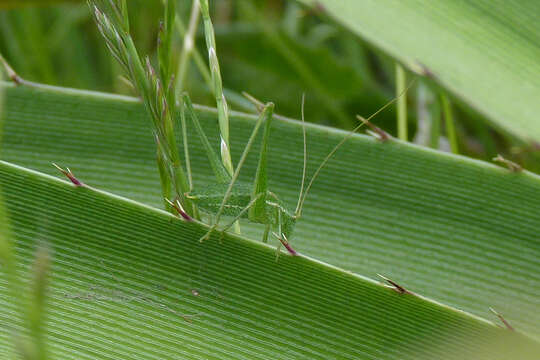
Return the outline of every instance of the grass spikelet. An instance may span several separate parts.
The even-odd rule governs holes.
[[[213,26],[210,17],[208,0],[201,0],[200,2],[201,12],[204,24],[205,37],[208,51],[209,64],[217,107],[221,141],[220,145],[222,161],[229,174],[232,175],[234,171],[230,154],[229,133],[229,118],[227,101],[223,92],[222,81],[216,47],[215,36]]]
[[[172,72],[172,57],[171,53],[173,29],[175,14],[175,1],[168,1],[165,5],[165,21],[161,24],[158,39],[159,72],[155,70],[147,56],[143,62],[136,49],[129,31],[129,24],[126,0],[116,1],[96,0],[90,2],[98,28],[102,35],[112,55],[121,65],[142,99],[153,123],[153,130],[156,141],[157,151],[157,160],[161,181],[163,197],[167,199],[174,197],[179,199],[182,206],[191,215],[194,210],[190,200],[185,198],[183,194],[190,190],[188,179],[184,171],[178,149],[174,127],[174,118],[176,113],[174,79]],[[164,205],[171,211],[175,212],[165,200]]]

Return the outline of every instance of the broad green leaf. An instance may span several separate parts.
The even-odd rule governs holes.
[[[163,359],[167,358],[264,359],[360,359],[422,359],[445,358],[473,359],[503,359],[520,354],[520,358],[532,358],[540,349],[538,344],[521,335],[411,294],[401,294],[374,282],[302,256],[294,257],[283,254],[277,262],[273,248],[227,234],[220,243],[218,235],[201,244],[197,239],[207,230],[199,224],[184,222],[164,212],[90,188],[80,187],[0,161],[0,183],[13,227],[19,261],[19,273],[26,283],[29,265],[38,243],[46,242],[52,250],[52,274],[48,291],[45,334],[51,358],[60,359]],[[0,316],[12,331],[0,331],[0,355],[10,350],[13,337],[22,324],[16,320],[15,305],[7,296],[3,280],[0,284]]]
[[[525,140],[540,141],[540,124],[537,120],[537,115],[540,111],[540,61],[540,26],[537,15],[540,11],[540,3],[534,0],[513,2],[503,0],[457,1],[439,1],[421,0],[407,1],[377,0],[362,1],[352,0],[301,0],[301,2],[323,9],[331,16],[354,32],[412,69],[420,71],[423,65],[433,74],[436,80],[462,100],[485,115],[498,127]]]
[[[538,238],[540,231],[540,178],[530,173],[512,173],[496,166],[395,141],[380,143],[366,136],[353,136],[322,172],[305,204],[304,215],[298,222],[292,245],[299,252],[372,278],[379,273],[391,278],[413,291],[485,318],[496,319],[488,310],[490,306],[503,314],[514,327],[535,337],[540,337],[540,246]],[[55,88],[39,89],[8,86],[7,91],[7,112],[2,159],[46,173],[61,176],[49,163],[67,166],[85,183],[156,207],[161,207],[159,180],[155,166],[155,149],[142,106],[132,98]],[[300,123],[276,118],[270,142],[269,173],[270,189],[294,209],[298,194],[302,169],[302,139]],[[345,133],[320,126],[308,126],[309,175]],[[233,113],[231,117],[231,137],[233,160],[237,160],[254,123],[254,117]],[[201,145],[193,134],[190,144],[196,185],[208,184],[213,178]],[[201,121],[213,144],[218,144],[215,110],[199,107]],[[244,180],[250,180],[255,172],[258,149],[254,148],[245,165]],[[263,230],[261,225],[246,223],[241,226],[247,237],[258,239]]]

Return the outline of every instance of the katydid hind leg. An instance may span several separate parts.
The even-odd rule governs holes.
[[[263,111],[260,115],[247,143],[241,156],[234,173],[229,184],[219,208],[218,212],[216,214],[214,222],[209,230],[207,234],[202,237],[201,240],[207,239],[210,235],[210,234],[216,227],[219,222],[224,210],[226,204],[229,199],[232,192],[233,187],[235,183],[238,178],[240,171],[247,157],[255,139],[258,132],[263,122],[272,116],[274,105],[273,103],[268,103],[265,107]]]
[[[219,183],[226,183],[230,182],[231,178],[228,172],[222,163],[220,158],[212,147],[205,133],[195,112],[191,101],[188,95],[184,93],[183,98],[184,107],[187,112],[188,116],[191,118],[198,135],[205,150],[211,167]]]
[[[268,176],[267,172],[268,164],[268,146],[271,128],[272,114],[271,114],[265,119],[265,123],[258,164],[251,197],[254,199],[255,197],[259,197],[255,204],[249,211],[249,220],[256,222],[263,223],[267,220],[266,205],[268,186]]]

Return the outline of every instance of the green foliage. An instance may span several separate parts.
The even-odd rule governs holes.
[[[305,3],[320,9],[366,40],[400,61],[411,70],[419,72],[429,71],[437,82],[468,104],[484,114],[497,127],[528,142],[540,140],[540,124],[533,119],[540,110],[540,104],[537,100],[540,93],[540,64],[537,60],[540,54],[537,44],[540,37],[540,26],[535,16],[540,9],[537,1],[524,1],[517,5],[504,0],[485,0],[470,2],[433,2],[429,0],[421,0],[400,2],[388,1],[365,2],[353,0],[336,1],[330,0],[300,0]]]
[[[537,311],[540,288],[531,275],[540,272],[536,260],[540,255],[537,243],[540,184],[538,176],[527,173],[513,173],[493,165],[397,142],[380,143],[364,136],[353,136],[321,173],[305,203],[303,217],[297,224],[292,245],[299,252],[374,279],[379,272],[390,277],[416,292],[474,314],[495,320],[487,309],[491,307],[504,314],[515,327],[538,337],[540,319]],[[7,116],[2,159],[57,177],[58,171],[49,164],[53,161],[69,165],[76,175],[95,188],[106,190],[152,206],[161,206],[159,178],[156,172],[150,126],[142,105],[130,98],[58,89],[46,90],[8,87],[7,92]],[[269,186],[291,209],[297,200],[302,173],[303,144],[300,124],[274,118],[268,160]],[[308,176],[328,153],[344,137],[344,132],[308,125]],[[195,187],[200,188],[215,182],[205,150],[196,140],[190,146]],[[231,120],[235,131],[231,137],[233,159],[237,160],[253,128],[255,117],[233,113]],[[218,143],[216,110],[196,107],[197,115],[212,144]],[[256,170],[259,146],[256,142],[239,179],[250,183]],[[261,225],[244,222],[241,231],[250,238],[259,239],[264,229]],[[188,127],[188,133],[196,134],[194,127]],[[100,143],[94,142],[94,137],[100,135]]]
[[[15,8],[23,6],[38,5],[50,5],[59,3],[76,2],[80,2],[83,0],[2,0],[0,3],[0,9],[3,8]]]
[[[0,317],[6,325],[0,333],[0,356],[13,358],[13,348],[24,358],[235,358],[532,359],[540,352],[539,271],[540,177],[520,168],[539,169],[536,140],[540,140],[539,128],[529,118],[538,105],[536,40],[540,28],[535,24],[536,3],[491,2],[460,3],[323,1],[282,2],[277,0],[241,1],[202,1],[199,25],[199,2],[98,0],[100,10],[93,10],[105,40],[97,32],[85,3],[0,11],[0,52],[26,80],[141,96],[137,98],[61,88],[22,81],[21,87],[0,83],[7,99],[0,167]],[[302,175],[304,145],[300,123],[277,115],[267,124],[262,144],[252,131],[263,123],[253,116],[228,110],[255,111],[255,107],[239,95],[242,90],[276,104],[277,113],[298,117],[301,94],[306,91],[306,119],[352,129],[357,112],[367,118],[416,75],[424,76],[397,104],[397,114],[389,107],[372,121],[383,129],[423,145],[500,162],[498,166],[391,139],[384,142],[314,125],[307,126],[308,179],[340,140],[347,139],[313,184],[290,246],[301,256],[275,255],[275,248],[231,234],[208,233],[208,227],[198,221],[186,222],[156,208],[167,198],[206,193],[217,214],[232,215],[221,201],[230,194],[229,204],[259,203],[242,223],[242,235],[255,240],[269,233],[266,203],[253,192],[253,179],[280,197],[279,205],[290,209],[297,201]],[[50,162],[68,166],[87,185],[77,187],[49,176],[61,177]],[[197,103],[216,105],[216,109],[178,102],[185,89]],[[371,279],[382,273],[387,288]],[[224,162],[214,153],[220,143]],[[202,244],[197,241],[203,234],[213,235]],[[121,65],[111,62],[110,49]],[[229,186],[230,175],[240,183]]]
[[[380,52],[329,21],[321,7],[309,9],[293,2],[281,3],[276,0],[256,1],[256,8],[240,2],[224,0],[210,4],[210,15],[215,14],[215,34],[223,83],[223,90],[232,109],[253,109],[238,93],[245,91],[263,100],[276,102],[276,113],[298,118],[300,94],[306,92],[306,121],[353,128],[356,113],[364,115],[374,112],[394,94],[394,63]],[[122,80],[123,71],[110,57],[85,3],[34,8],[28,7],[10,11],[0,11],[0,51],[19,73],[28,80],[78,88],[98,90],[134,95],[133,89]],[[536,146],[516,140],[488,124],[486,120],[455,97],[450,96],[460,153],[488,160],[501,153],[529,169],[539,170]],[[176,23],[178,32],[172,42],[175,63],[185,63],[177,79],[178,91],[187,90],[195,103],[215,105],[213,87],[205,60],[207,54],[202,26],[197,27],[198,21],[188,21],[191,15],[199,15],[192,10],[190,2],[178,2]],[[154,61],[158,59],[156,41],[163,8],[153,1],[130,1],[130,30],[140,54],[149,54]],[[417,97],[414,89],[409,94],[408,132],[412,134],[416,131]],[[389,112],[378,118],[377,124],[392,134],[397,134],[395,113]],[[470,70],[464,52],[456,51],[452,55],[461,56],[451,66]],[[393,7],[374,4],[375,8],[362,11],[362,16],[376,13],[385,14]],[[491,34],[500,31],[495,22],[482,19],[485,33]],[[520,101],[498,101],[496,105],[527,109]],[[188,52],[184,57],[183,45],[195,43],[194,52]],[[187,32],[194,41],[181,43],[178,38]],[[523,12],[505,11],[503,5],[496,3],[495,12],[499,6],[507,16]],[[508,119],[529,119],[514,112]],[[414,19],[399,23],[426,25]],[[474,105],[483,112],[496,107]],[[361,24],[379,23],[374,16]],[[432,91],[439,92],[433,82],[427,82]],[[497,84],[498,88],[507,91],[511,86]],[[484,79],[477,79],[474,85],[487,84]],[[381,33],[386,37],[392,26],[383,26],[389,31]],[[443,125],[439,136],[447,136]],[[490,51],[497,51],[498,46],[490,46]],[[468,79],[483,73],[476,71]],[[472,10],[465,18],[478,13]],[[432,33],[425,30],[423,37]],[[526,31],[535,31],[530,25]],[[490,76],[490,82],[498,77]],[[196,66],[188,66],[193,61]]]
[[[54,252],[53,277],[50,282],[46,333],[52,358],[137,358],[244,358],[261,359],[366,358],[376,354],[378,359],[420,359],[445,358],[506,359],[518,349],[524,352],[522,359],[532,359],[539,346],[525,337],[411,294],[400,294],[377,283],[303,257],[281,256],[279,262],[275,261],[274,250],[260,243],[228,235],[220,241],[215,237],[201,244],[197,240],[207,229],[200,224],[183,222],[164,212],[93,189],[81,187],[8,164],[0,161],[0,185],[4,189],[23,269],[27,266],[38,237],[50,243]],[[13,304],[0,297],[0,315],[16,329],[20,325],[14,316]],[[9,332],[0,332],[0,353],[4,354],[10,345]],[[502,349],[495,344],[508,343],[512,348]]]

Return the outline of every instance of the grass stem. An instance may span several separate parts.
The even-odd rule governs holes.
[[[450,101],[449,101],[448,97],[445,93],[441,93],[440,97],[442,108],[442,113],[444,120],[446,128],[446,133],[450,146],[452,153],[458,154],[459,150],[456,133],[453,115]]]
[[[195,45],[195,35],[199,16],[199,0],[196,0],[197,6],[191,10],[190,19],[187,29],[178,13],[175,19],[175,26],[179,34],[184,40],[184,49],[181,53],[177,69],[176,84],[176,91],[178,97],[186,88],[186,78],[189,68],[189,61],[191,57],[208,90],[215,97],[214,88],[210,72],[202,56]],[[244,97],[240,94],[230,89],[223,88],[223,91],[226,95],[227,101],[242,111],[252,111],[253,109],[245,101]],[[192,43],[185,45],[188,40],[184,37],[192,38]],[[192,50],[186,52],[186,45]],[[197,15],[195,17],[195,9]],[[197,21],[194,20],[196,17]]]
[[[179,16],[177,15],[175,20],[176,26],[180,31],[183,36],[183,48],[180,56],[177,70],[176,87],[177,95],[179,95],[183,92],[184,88],[185,77],[189,66],[189,60],[192,54],[199,55],[195,48],[195,33],[199,20],[199,0],[193,0],[188,27],[186,32]],[[212,88],[211,78],[207,68],[205,67],[202,59],[198,59],[202,61],[198,63],[199,70],[210,89]]]
[[[440,104],[436,96],[435,96],[431,105],[430,104],[431,119],[431,123],[429,143],[429,147],[436,149],[439,149],[440,145],[441,129],[441,109]]]
[[[408,141],[407,116],[407,102],[406,94],[405,94],[397,99],[397,120],[398,138],[404,141]],[[395,68],[396,78],[396,97],[400,94],[405,90],[406,86],[406,74],[404,68],[400,64],[396,62]]]

